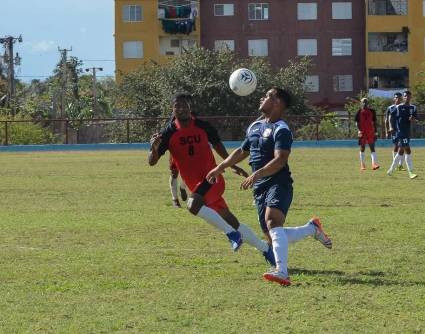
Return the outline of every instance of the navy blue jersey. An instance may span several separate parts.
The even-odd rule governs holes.
[[[408,104],[401,104],[394,108],[391,114],[391,124],[396,133],[396,137],[406,137],[406,138],[410,137],[410,130],[411,124],[410,117],[413,117],[417,119],[417,111],[416,106]]]
[[[290,151],[292,143],[293,143],[292,134],[287,125],[282,119],[274,123],[269,123],[264,120],[257,120],[251,124],[246,133],[246,138],[240,147],[245,151],[250,151],[250,156],[249,163],[253,172],[258,170],[263,167],[273,159],[274,159],[274,150],[285,150]],[[254,185],[254,190],[262,190],[271,186],[274,184],[291,184],[293,182],[288,164],[275,174],[258,180]]]
[[[388,121],[389,119],[389,117],[397,106],[398,105],[394,104],[390,106],[389,106],[386,111],[385,116],[385,120]]]

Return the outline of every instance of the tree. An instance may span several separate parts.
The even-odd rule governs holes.
[[[258,102],[268,88],[277,86],[289,89],[293,93],[294,105],[290,112],[296,115],[314,114],[314,109],[305,103],[304,94],[304,85],[305,77],[310,67],[310,62],[306,57],[294,62],[290,62],[286,68],[274,69],[265,58],[253,57],[246,59],[238,59],[233,52],[228,51],[220,52],[197,48],[186,51],[181,56],[176,57],[167,64],[162,66],[154,63],[146,63],[137,70],[125,76],[118,88],[118,106],[126,111],[127,115],[148,116],[160,116],[167,117],[170,113],[170,101],[173,94],[180,91],[190,92],[194,98],[194,110],[202,116],[233,115],[258,115]],[[240,97],[234,94],[228,87],[228,78],[234,70],[243,67],[249,68],[257,75],[258,83],[256,91],[247,97]]]

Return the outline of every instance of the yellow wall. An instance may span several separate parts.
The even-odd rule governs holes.
[[[158,18],[158,0],[115,0],[115,48],[116,76],[118,81],[120,78],[120,73],[127,73],[138,68],[143,64],[152,61],[159,63],[164,63],[173,56],[164,56],[160,54],[159,45],[159,36],[174,36],[166,33],[162,30],[161,22]],[[143,41],[144,55],[144,59],[123,59],[123,41]],[[122,18],[122,11],[123,5],[138,5],[142,6],[143,22],[124,22]],[[197,39],[199,46],[200,33],[200,21],[198,16],[196,23],[196,31],[191,33],[189,37]],[[188,37],[185,35],[173,35],[176,36],[183,36]]]
[[[425,69],[424,65],[425,61],[425,47],[424,43],[425,35],[425,18],[423,12],[423,0],[408,0],[408,16],[368,16],[368,0],[366,0],[366,69],[367,67],[366,76],[367,77],[369,68],[398,68],[405,67],[409,69],[409,84],[412,88],[419,80],[417,73]],[[390,52],[368,52],[368,32],[401,32],[403,27],[408,27],[410,31],[408,35],[408,53]]]

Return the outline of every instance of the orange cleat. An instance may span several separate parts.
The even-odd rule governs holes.
[[[331,249],[332,249],[332,240],[328,237],[324,231],[321,223],[320,222],[319,218],[312,218],[310,221],[311,224],[313,224],[316,230],[314,236],[314,238],[323,244],[326,248]]]
[[[373,164],[372,167],[373,170],[376,170],[380,168],[379,164]]]
[[[281,285],[282,286],[290,286],[291,284],[290,278],[285,276],[283,273],[276,271],[269,271],[271,272],[264,273],[263,276],[264,279],[271,282],[275,282]]]

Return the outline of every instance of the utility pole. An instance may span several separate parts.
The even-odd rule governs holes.
[[[4,45],[5,51],[4,61],[7,65],[8,90],[7,94],[6,105],[10,107],[13,101],[14,101],[16,89],[15,88],[15,80],[14,65],[20,65],[21,59],[17,52],[15,58],[13,55],[13,46],[17,40],[20,44],[23,40],[21,34],[19,37],[7,36],[3,38],[0,38],[0,43]]]
[[[65,116],[65,100],[67,81],[67,56],[68,52],[72,51],[72,47],[69,49],[62,49],[58,46],[58,51],[60,52],[61,56],[62,76],[61,81],[61,93],[60,114],[60,118],[64,118]]]
[[[103,68],[99,67],[92,67],[90,68],[86,68],[85,71],[88,72],[92,71],[93,83],[92,83],[93,101],[93,113],[95,116],[97,109],[97,97],[96,78],[96,71],[103,71]]]

